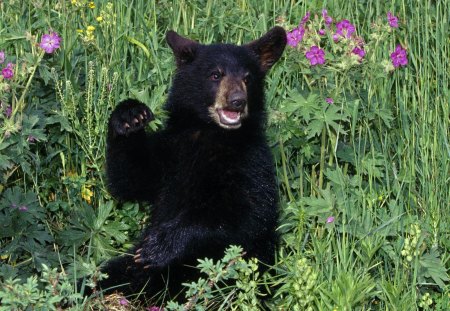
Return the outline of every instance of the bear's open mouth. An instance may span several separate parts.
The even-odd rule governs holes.
[[[230,110],[226,109],[217,109],[217,113],[219,117],[220,123],[228,127],[230,127],[235,128],[240,126],[241,124],[241,112],[239,111]]]

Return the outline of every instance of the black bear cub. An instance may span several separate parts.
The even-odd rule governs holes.
[[[220,259],[229,245],[241,245],[249,257],[255,257],[265,264],[273,263],[277,240],[276,227],[278,218],[276,181],[272,156],[265,137],[264,78],[266,73],[281,56],[286,44],[286,32],[280,27],[275,27],[259,39],[241,46],[226,44],[203,45],[169,31],[165,37],[175,56],[177,69],[165,108],[169,115],[164,129],[154,133],[145,132],[145,126],[154,118],[147,105],[131,99],[120,102],[110,116],[107,143],[107,177],[111,194],[121,200],[150,202],[152,207],[150,222],[134,248],[130,251],[133,255],[117,257],[106,263],[102,270],[110,276],[99,284],[102,289],[113,288],[126,294],[145,292],[148,298],[167,288],[172,298],[181,288],[181,282],[197,280],[197,258]]]

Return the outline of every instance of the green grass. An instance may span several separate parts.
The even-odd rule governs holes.
[[[450,303],[448,276],[450,237],[450,142],[449,79],[450,47],[449,24],[450,1],[366,0],[300,2],[281,0],[197,1],[118,1],[108,8],[107,2],[95,1],[95,8],[89,8],[87,1],[37,1],[0,2],[0,51],[4,50],[7,58],[1,69],[9,62],[16,64],[14,80],[0,79],[1,118],[0,129],[0,285],[1,310],[22,310],[50,299],[42,293],[58,292],[56,296],[75,301],[74,308],[81,308],[82,300],[68,297],[60,287],[47,287],[40,295],[36,288],[47,286],[45,282],[29,281],[29,289],[5,282],[10,278],[17,280],[38,275],[48,280],[55,279],[53,272],[43,269],[42,264],[68,273],[67,287],[74,278],[74,267],[94,273],[96,263],[126,250],[149,216],[135,204],[118,205],[108,194],[103,180],[105,123],[114,103],[129,96],[145,101],[156,114],[157,122],[152,124],[153,129],[161,128],[164,120],[163,106],[174,69],[174,61],[163,37],[169,28],[203,43],[219,42],[244,43],[255,39],[277,23],[291,30],[309,10],[320,17],[323,7],[337,21],[345,18],[351,21],[367,44],[365,61],[360,65],[338,67],[345,58],[332,43],[327,43],[327,65],[311,69],[302,51],[287,46],[285,55],[267,76],[266,96],[269,115],[268,136],[276,160],[282,211],[280,230],[282,239],[275,276],[255,277],[257,282],[280,285],[272,288],[274,297],[265,303],[275,310],[447,310]],[[210,307],[251,309],[253,292],[237,287],[228,296],[217,291]],[[62,47],[53,55],[41,55],[35,40],[52,29],[63,38]],[[408,65],[389,72],[383,70],[397,43],[408,50]],[[386,14],[389,10],[400,18],[400,28],[392,31],[377,29],[377,25],[387,25]],[[89,25],[95,26],[92,40],[83,40]],[[35,293],[36,301],[19,296],[27,291]],[[11,104],[14,116],[8,119],[3,113]],[[334,105],[324,103],[325,97],[333,97]],[[18,212],[19,206],[27,206],[28,213]],[[30,135],[38,140],[30,144]],[[206,301],[199,298],[198,307]],[[331,215],[335,221],[326,223]],[[432,304],[423,303],[432,298]]]

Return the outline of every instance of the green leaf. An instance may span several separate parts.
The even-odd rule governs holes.
[[[315,136],[319,136],[321,133],[325,124],[324,123],[323,121],[319,120],[313,120],[313,121],[309,123],[306,129],[307,134],[308,132],[307,138],[309,139]]]
[[[129,42],[134,44],[141,48],[146,56],[148,57],[146,58],[150,58],[150,53],[147,47],[142,43],[136,39],[128,36],[126,36],[126,38]]]
[[[113,207],[113,201],[109,201],[106,203],[100,204],[98,210],[98,214],[95,223],[95,228],[97,229],[101,229],[105,222],[108,217],[109,217]]]
[[[437,285],[443,290],[444,290],[446,286],[444,282],[448,282],[450,280],[447,273],[447,270],[442,262],[439,257],[439,253],[438,253],[437,249],[433,248],[430,252],[422,255],[419,260],[420,267],[419,272],[419,281],[425,283],[425,278],[431,278],[435,283]]]
[[[305,209],[305,213],[310,216],[319,216],[328,215],[331,210],[333,209],[334,205],[334,199],[333,195],[329,189],[326,189],[319,192],[322,194],[322,198],[318,197],[319,198],[313,197],[303,198],[302,200],[306,205]]]
[[[68,132],[72,132],[73,130],[68,120],[65,116],[59,115],[55,115],[47,118],[47,124],[60,124],[61,128],[61,130],[64,130]]]

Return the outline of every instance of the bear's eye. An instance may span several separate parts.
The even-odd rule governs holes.
[[[222,77],[223,76],[221,72],[217,71],[215,71],[211,73],[210,78],[211,80],[215,81],[219,81]]]
[[[251,79],[250,74],[246,74],[243,79],[243,82],[246,84],[248,84],[250,80]]]

